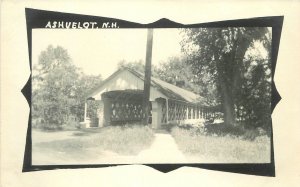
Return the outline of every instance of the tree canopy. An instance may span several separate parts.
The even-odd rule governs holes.
[[[236,121],[238,117],[251,118],[250,116],[270,116],[269,108],[270,102],[270,72],[270,62],[269,57],[271,37],[267,27],[229,27],[227,28],[202,28],[184,29],[185,38],[182,42],[182,49],[188,57],[187,63],[191,65],[194,74],[198,76],[199,81],[203,85],[213,85],[216,90],[216,98],[222,106],[224,115],[226,125],[236,125]],[[264,109],[267,111],[261,112],[254,109],[259,108],[255,99],[259,94],[259,101],[264,103]],[[267,52],[267,56],[259,55],[257,49],[264,48]]]
[[[76,121],[82,120],[84,112],[84,107],[85,97],[91,89],[95,88],[102,80],[100,76],[87,76],[74,65],[66,50],[60,46],[54,47],[50,45],[46,50],[41,52],[37,65],[33,67],[33,85],[32,102],[33,118],[37,119],[38,118],[42,119],[41,127],[45,129],[53,129],[60,128],[69,122],[70,117],[74,117]]]

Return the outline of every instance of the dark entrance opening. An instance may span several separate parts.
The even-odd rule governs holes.
[[[142,120],[144,116],[142,105],[143,97],[143,90],[131,90],[127,89],[129,90],[119,90],[109,91],[102,94],[102,99],[105,100],[109,100],[109,102],[107,102],[109,106],[103,106],[107,109],[104,110],[110,110],[109,115],[110,113],[110,124],[113,125],[135,124],[142,124]],[[150,104],[150,113],[148,122],[151,123],[152,119],[151,118],[151,101]]]

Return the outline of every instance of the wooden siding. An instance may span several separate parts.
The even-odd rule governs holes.
[[[117,74],[117,75],[113,77],[108,81],[103,84],[92,96],[96,100],[101,100],[101,94],[108,91],[119,90],[135,89],[139,90],[143,90],[144,88],[144,82],[138,77],[132,74],[132,73],[125,69]],[[159,91],[155,87],[151,86],[150,91],[150,101],[154,101],[157,98],[161,97],[163,98],[167,98],[166,96]]]

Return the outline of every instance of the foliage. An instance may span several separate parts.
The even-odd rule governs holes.
[[[200,95],[205,98],[205,102],[208,104],[212,105],[216,105],[217,103],[215,95],[216,95],[216,90],[214,89],[215,85],[213,84],[209,84],[210,79],[211,78],[205,75],[201,76],[201,79],[198,74],[193,73],[193,67],[189,62],[189,58],[185,55],[181,57],[170,57],[167,62],[163,63],[162,63],[160,68],[156,70],[159,78],[165,81],[191,91]]]
[[[118,64],[118,68],[123,68],[125,67],[133,70],[136,71],[143,73],[145,72],[145,62],[142,60],[130,62],[128,62],[124,60],[120,61]]]
[[[209,135],[226,136],[234,136],[242,138],[242,139],[253,140],[257,137],[262,135],[266,135],[269,136],[270,134],[261,128],[251,129],[246,128],[242,125],[234,126],[227,125],[223,123],[218,123],[220,124],[206,124],[205,129],[205,135]]]
[[[182,48],[188,57],[187,63],[191,65],[194,74],[198,76],[199,80],[199,85],[204,86],[213,85],[215,100],[222,104],[224,113],[225,123],[229,125],[236,125],[237,117],[248,123],[252,123],[256,127],[265,125],[266,119],[270,118],[270,72],[270,61],[268,56],[259,55],[259,51],[254,50],[260,48],[256,46],[260,44],[270,53],[270,48],[271,38],[267,28],[263,27],[251,27],[247,28],[241,27],[230,27],[228,28],[207,28],[187,29],[183,30],[185,38],[182,42]],[[243,117],[236,114],[244,113]]]
[[[197,76],[192,73],[192,67],[186,63],[186,57],[171,57],[165,62],[161,63],[159,67],[155,67],[154,70],[156,73],[157,77],[169,83],[193,92],[195,93],[199,93],[202,95],[204,87],[201,87],[197,86],[196,81],[198,81]]]
[[[32,102],[33,113],[33,117],[38,117],[42,119],[43,125],[42,127],[46,129],[49,128],[60,128],[67,119],[66,119],[70,113],[70,109],[68,108],[75,100],[75,81],[78,76],[76,71],[76,67],[71,63],[71,60],[67,53],[67,51],[60,47],[54,48],[50,45],[45,52],[44,50],[39,57],[38,65],[34,67],[34,71],[33,82],[34,89],[32,97],[33,103]]]
[[[80,74],[82,75],[78,78],[79,80],[77,81],[76,92],[77,98],[79,102],[75,111],[74,112],[76,115],[80,120],[81,121],[83,121],[84,113],[84,105],[86,101],[86,96],[92,92],[90,91],[92,91],[99,87],[99,86],[102,82],[102,78],[101,75],[93,76],[95,75],[86,75],[83,73]],[[98,104],[92,101],[90,105],[91,106],[92,104],[92,107],[88,107],[88,109],[92,109],[90,108],[96,109],[92,111],[94,111],[98,108]]]
[[[66,50],[59,46],[55,48],[50,45],[46,50],[41,52],[38,63],[33,69],[33,82],[32,105],[32,117],[35,119],[39,119],[40,127],[44,129],[61,129],[64,124],[67,124],[70,119],[74,117],[80,120],[83,115],[84,109],[84,102],[87,91],[97,82],[101,81],[101,76],[85,76],[72,62]]]

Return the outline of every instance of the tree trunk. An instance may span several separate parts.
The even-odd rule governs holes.
[[[230,81],[229,75],[219,70],[218,84],[220,92],[222,107],[224,115],[224,123],[227,125],[236,125],[235,120],[234,101],[233,95],[234,91],[232,85],[232,81]],[[219,66],[218,69],[221,69]]]
[[[228,81],[226,81],[227,77],[225,76],[221,76],[220,81],[221,94],[221,98],[224,115],[224,123],[227,125],[236,126],[235,119],[234,101],[233,94],[233,90],[228,88],[230,88]]]

